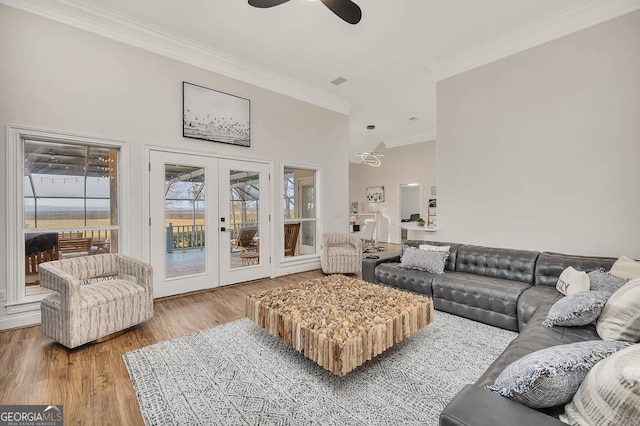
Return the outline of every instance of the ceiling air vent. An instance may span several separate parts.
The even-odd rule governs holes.
[[[337,85],[336,86],[341,84],[347,81],[349,81],[348,80],[342,77],[339,77],[335,79],[330,82],[335,85]]]

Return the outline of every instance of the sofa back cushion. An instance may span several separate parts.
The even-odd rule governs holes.
[[[579,271],[590,272],[602,268],[608,271],[616,260],[615,258],[570,255],[547,252],[542,252],[538,258],[535,267],[535,285],[542,285],[555,287],[560,275],[566,268],[570,266]]]
[[[406,245],[407,246],[418,248],[421,244],[425,244],[437,246],[450,246],[449,253],[445,267],[445,271],[455,271],[456,260],[458,248],[462,246],[462,244],[456,243],[442,242],[419,240],[407,240],[402,247],[402,254]]]
[[[481,246],[463,245],[458,249],[456,258],[455,271],[468,273],[490,277],[524,282],[529,284],[533,284],[534,271],[536,260],[539,254],[538,252],[497,248],[493,248]]]

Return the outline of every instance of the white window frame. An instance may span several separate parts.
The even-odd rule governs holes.
[[[278,204],[279,208],[279,216],[284,224],[293,222],[316,221],[316,226],[315,253],[311,254],[290,256],[284,257],[284,236],[282,231],[278,237],[279,245],[278,251],[283,257],[280,264],[287,265],[302,263],[307,263],[311,260],[316,261],[320,258],[321,252],[322,228],[322,207],[321,202],[322,198],[321,177],[321,168],[314,166],[298,164],[290,162],[283,162],[280,167],[279,200]],[[315,219],[305,218],[301,218],[284,220],[284,186],[285,168],[291,168],[315,171],[315,189],[316,215]]]
[[[129,167],[124,166],[129,160],[129,142],[113,139],[9,124],[6,130],[6,185],[7,215],[6,219],[7,287],[7,301],[5,306],[7,314],[16,314],[39,310],[41,301],[48,293],[26,295],[25,279],[24,204],[24,140],[30,140],[101,146],[107,148],[115,148],[119,150],[118,184],[119,212],[119,230],[118,234],[119,246],[119,252],[126,252],[129,246],[129,238],[127,230],[127,215],[122,213],[129,211],[129,195],[122,190],[129,187]]]

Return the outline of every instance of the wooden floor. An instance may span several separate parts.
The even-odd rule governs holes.
[[[154,316],[152,320],[137,326],[125,334],[103,343],[68,350],[42,334],[39,325],[30,327],[0,332],[0,404],[11,404],[64,405],[65,425],[143,425],[135,394],[122,358],[123,353],[148,345],[242,318],[244,314],[245,296],[252,293],[323,276],[321,270],[316,270],[272,279],[265,279],[168,298],[154,301]],[[382,243],[385,250],[399,250],[400,245]]]
[[[143,425],[135,394],[122,358],[123,353],[151,344],[238,319],[244,316],[245,298],[248,294],[322,276],[321,270],[307,272],[224,287],[155,301],[153,319],[112,340],[102,343],[69,350],[41,334],[40,326],[31,327],[0,332],[0,404],[64,404],[65,425]]]

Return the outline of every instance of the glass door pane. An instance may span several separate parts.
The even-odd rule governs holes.
[[[229,188],[229,222],[231,243],[230,248],[230,265],[232,269],[260,264],[260,223],[259,219],[260,207],[260,188],[259,171],[228,170]]]
[[[175,164],[165,164],[165,208],[164,212],[166,248],[165,277],[170,278],[202,273],[205,271],[205,256],[206,252],[205,239],[205,169],[201,167]]]

